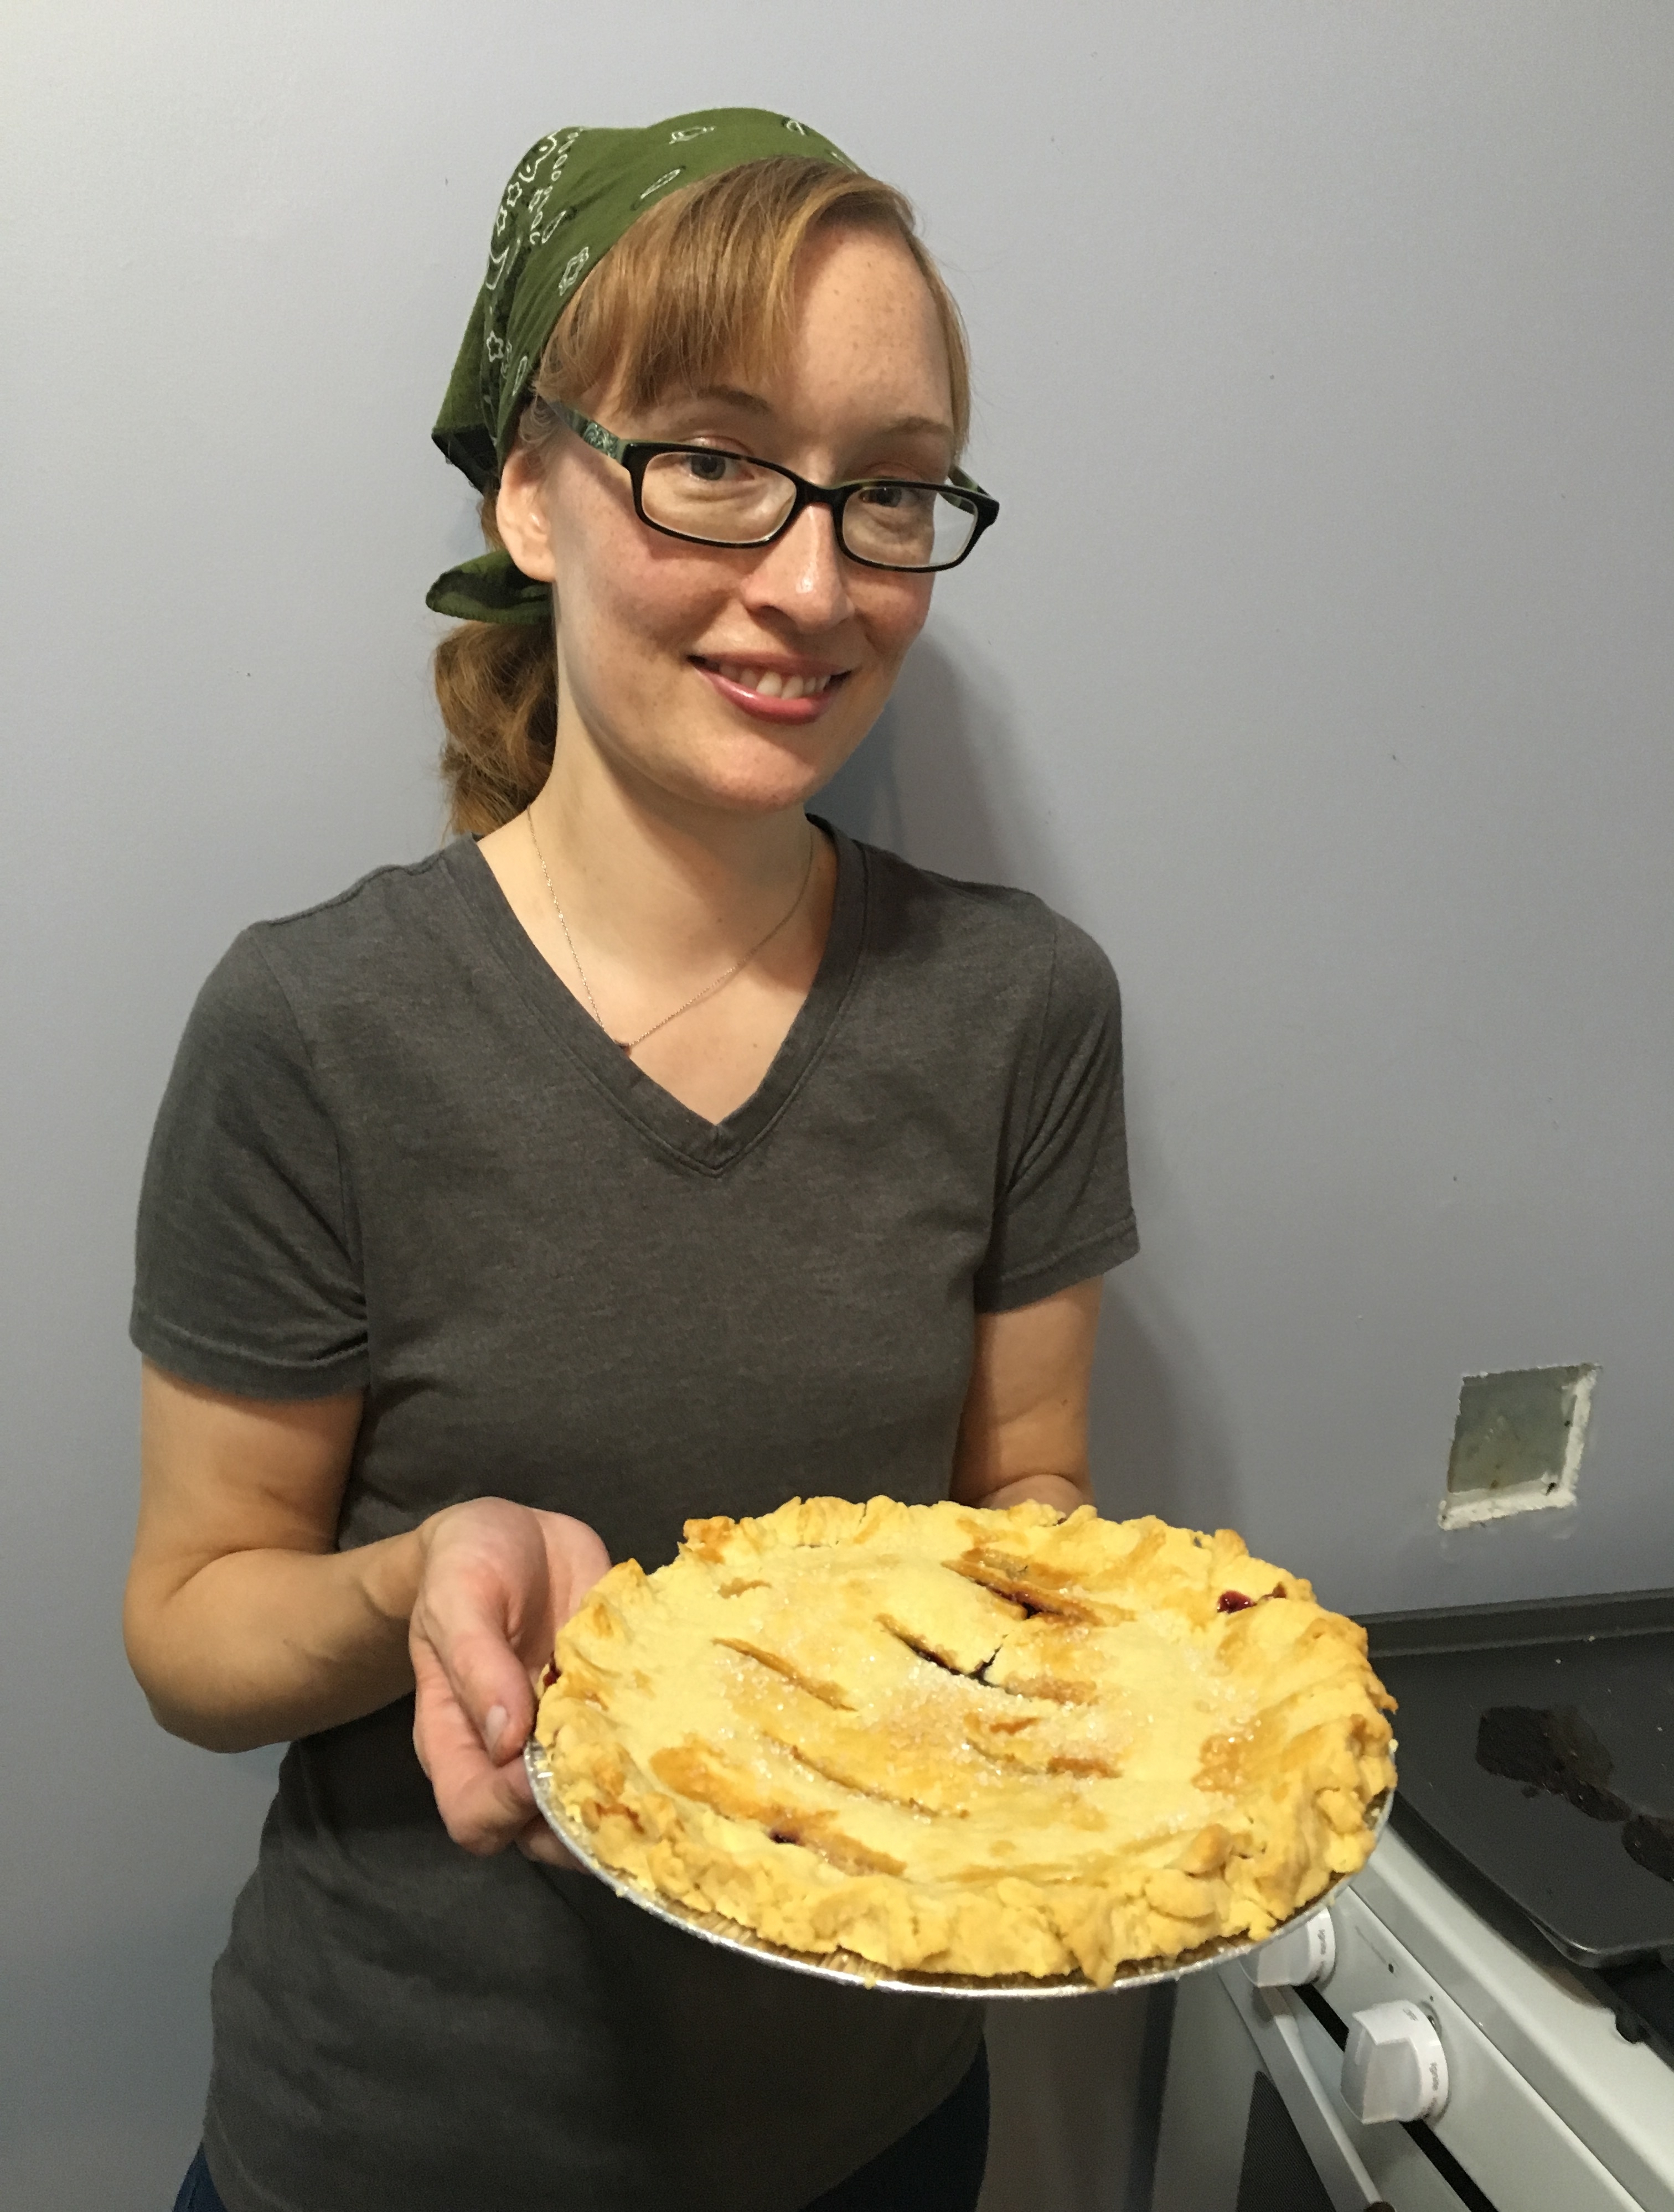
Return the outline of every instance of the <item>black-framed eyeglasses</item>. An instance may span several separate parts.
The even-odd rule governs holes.
[[[956,467],[940,484],[879,477],[823,487],[775,464],[715,447],[620,438],[575,410],[559,404],[554,410],[583,441],[629,471],[637,514],[650,528],[691,543],[733,547],[765,548],[784,534],[809,505],[828,508],[843,551],[860,565],[895,571],[937,572],[959,565],[998,516],[998,501]]]

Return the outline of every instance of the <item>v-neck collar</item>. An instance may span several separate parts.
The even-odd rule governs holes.
[[[863,941],[867,894],[866,854],[844,833],[812,815],[815,826],[831,838],[837,854],[837,883],[826,943],[810,988],[758,1088],[737,1109],[715,1124],[696,1113],[641,1071],[583,1008],[549,965],[516,915],[472,836],[461,836],[444,850],[443,866],[472,917],[491,945],[538,1021],[620,1113],[656,1146],[702,1171],[718,1175],[744,1154],[771,1128],[819,1057],[853,985]]]

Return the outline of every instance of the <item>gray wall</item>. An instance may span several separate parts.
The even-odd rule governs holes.
[[[1670,325],[1674,15],[1653,4],[1297,4],[849,0],[841,8],[294,1],[284,8],[58,3],[8,9],[4,33],[5,565],[7,1361],[0,1580],[4,1698],[3,2196],[107,2212],[162,2206],[194,2138],[205,2052],[204,1980],[270,1789],[270,1759],[213,1759],[158,1736],[123,1669],[115,1616],[132,1510],[135,1363],[124,1338],[131,1214],[148,1125],[195,985],[246,919],[294,908],[437,836],[423,587],[472,544],[466,493],[426,443],[506,169],[544,129],[742,99],[803,111],[916,198],[970,316],[980,376],[974,466],[1004,499],[1004,521],[968,571],[949,580],[889,720],[839,784],[835,811],[930,864],[1033,885],[1099,933],[1124,975],[1141,1258],[1117,1281],[1099,1382],[1098,1452],[1107,1504],[1235,1526],[1351,1608],[1674,1580],[1670,1472]],[[1001,2031],[1005,2119],[990,2205],[1118,2205],[1136,2015],[1120,2000]],[[1578,1512],[1442,1539],[1434,1521],[1461,1371],[1580,1358],[1604,1367]]]

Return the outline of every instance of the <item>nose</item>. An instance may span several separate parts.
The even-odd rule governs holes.
[[[834,519],[828,509],[816,506],[807,508],[784,536],[767,549],[751,569],[742,597],[754,611],[779,611],[801,629],[812,632],[828,630],[844,622],[853,612],[847,566],[838,542]]]

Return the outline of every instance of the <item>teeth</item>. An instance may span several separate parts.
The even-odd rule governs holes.
[[[716,672],[726,680],[760,696],[793,700],[823,694],[832,680],[830,673],[802,675],[794,674],[782,678],[775,671],[760,671],[740,663],[724,661],[714,663]]]

